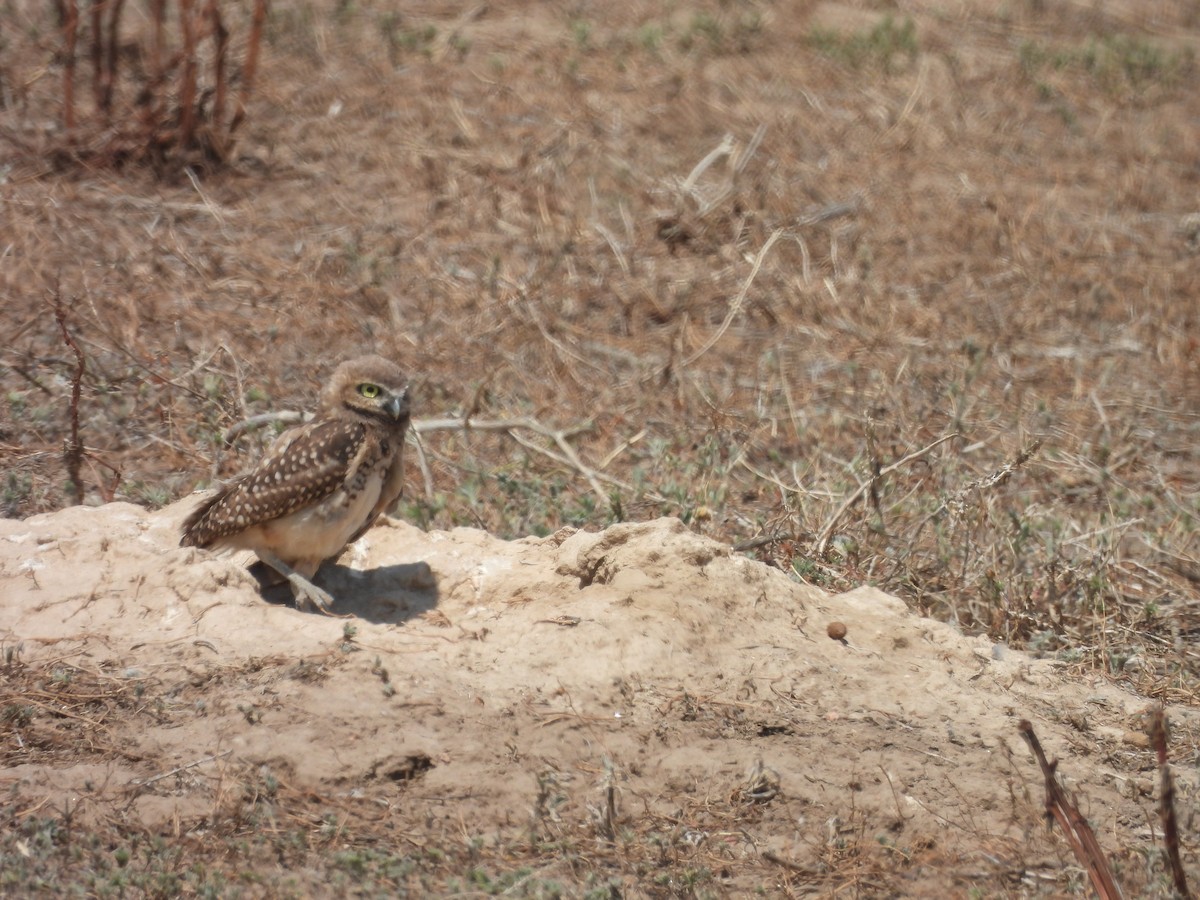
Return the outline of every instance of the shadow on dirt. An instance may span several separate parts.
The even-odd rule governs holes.
[[[439,597],[437,582],[428,564],[418,562],[381,566],[362,571],[338,563],[325,563],[317,572],[314,582],[334,596],[333,614],[352,617],[379,624],[401,624],[435,608]],[[291,589],[278,581],[278,576],[261,562],[254,562],[248,570],[259,583],[265,601],[279,605],[294,605]]]

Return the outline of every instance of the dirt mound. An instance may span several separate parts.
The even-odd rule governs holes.
[[[1067,779],[1086,786],[1091,823],[1123,847],[1145,826],[1146,756],[1136,729],[1147,701],[1105,683],[1063,677],[1053,661],[1039,661],[910,614],[899,601],[869,587],[832,597],[692,532],[674,518],[507,542],[473,529],[426,533],[395,520],[375,529],[319,575],[346,619],[297,612],[282,588],[261,589],[242,557],[222,558],[177,546],[178,524],[196,501],[192,498],[154,514],[123,503],[0,522],[1,625],[4,647],[17,647],[6,672],[28,665],[94,677],[92,692],[134,686],[138,703],[96,710],[30,700],[32,714],[13,718],[4,780],[29,801],[74,802],[79,822],[110,815],[114,797],[144,829],[207,829],[230,803],[226,772],[256,770],[260,781],[304,795],[404,810],[409,820],[482,835],[578,827],[606,835],[647,820],[674,823],[673,841],[731,861],[723,883],[731,887],[760,886],[773,858],[833,873],[828,850],[862,839],[902,850],[905,889],[933,883],[920,860],[970,846],[969,867],[986,881],[1035,833],[1042,842],[1039,776],[1016,732],[1017,720],[1030,718]],[[826,635],[833,620],[848,628],[843,641]],[[765,869],[738,870],[738,861],[753,860]]]

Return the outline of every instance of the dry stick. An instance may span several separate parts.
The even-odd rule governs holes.
[[[149,87],[151,91],[147,105],[148,124],[147,135],[148,140],[157,131],[161,122],[161,106],[164,77],[163,59],[164,53],[164,24],[166,0],[150,0],[150,4],[153,22],[151,50]]]
[[[211,127],[213,148],[218,157],[223,160],[226,154],[225,137],[223,125],[227,91],[226,76],[226,60],[228,48],[228,31],[222,20],[218,0],[208,0],[208,10],[215,48],[213,64],[215,83],[215,93],[211,116]]]
[[[1080,811],[1068,798],[1056,776],[1057,761],[1052,764],[1048,761],[1029,721],[1022,719],[1018,726],[1020,733],[1029,745],[1037,760],[1044,777],[1046,797],[1045,801],[1047,822],[1057,821],[1078,860],[1084,867],[1100,900],[1120,900],[1122,894],[1112,875],[1106,856],[1100,847],[1090,826]]]
[[[218,754],[210,755],[141,781],[133,780],[131,784],[137,787],[144,787],[169,777],[200,765],[230,756],[234,752],[230,749]]]
[[[123,10],[124,0],[109,0],[112,4],[110,12],[105,43],[104,78],[102,95],[103,109],[107,121],[112,104],[112,100],[117,81],[119,56],[119,20]]]
[[[103,22],[104,0],[91,0],[91,38],[92,84],[94,100],[97,109],[104,111],[103,90],[103,61],[104,57],[103,40],[104,33]]]
[[[723,336],[743,306],[749,289],[757,275],[765,259],[767,254],[783,233],[783,229],[776,229],[766,241],[754,260],[751,271],[731,304],[724,320],[717,330],[704,345],[684,360],[682,365],[686,367],[692,364],[711,349]]]
[[[424,444],[419,432],[414,430],[413,437],[416,448],[418,465],[421,472],[427,500],[432,504],[434,500],[434,487],[431,470],[429,466]]]
[[[83,490],[80,472],[84,450],[79,431],[79,407],[82,377],[85,369],[84,355],[66,327],[66,313],[62,305],[61,294],[56,290],[54,297],[54,313],[65,342],[75,355],[77,363],[72,380],[72,392],[69,410],[70,414],[70,437],[64,449],[64,462],[67,470],[75,506],[83,502]]]
[[[531,418],[503,420],[474,419],[468,417],[414,420],[411,429],[418,444],[418,455],[425,481],[427,495],[432,499],[433,493],[432,478],[424,461],[424,450],[419,436],[427,432],[447,430],[502,432],[524,447],[584,476],[594,492],[603,503],[610,504],[612,499],[602,486],[602,481],[626,491],[634,491],[633,487],[627,483],[598,471],[586,465],[567,441],[573,436],[591,429],[591,424],[587,423],[562,429],[551,428]],[[282,411],[257,415],[231,426],[223,435],[226,444],[244,432],[276,422],[295,423],[306,421],[310,416],[294,411]],[[551,439],[562,452],[557,453],[522,437],[517,430],[526,430]],[[648,493],[649,497],[661,503],[664,499],[660,495]]]
[[[1162,706],[1153,711],[1150,730],[1150,737],[1156,753],[1160,774],[1160,817],[1162,824],[1166,849],[1176,891],[1185,900],[1191,897],[1180,855],[1179,833],[1175,809],[1175,791],[1173,779],[1167,758],[1167,736],[1168,724]]]
[[[721,143],[700,160],[680,186],[682,193],[691,194],[701,175],[719,159],[728,156],[733,152],[735,145],[735,140],[732,134],[726,133],[723,137]]]
[[[798,863],[783,857],[772,851],[766,850],[760,854],[761,858],[794,872],[811,877],[820,877],[823,873],[814,867]]]
[[[970,482],[958,491],[954,496],[937,511],[948,510],[952,516],[961,516],[966,506],[966,498],[973,491],[983,491],[1003,484],[1022,466],[1037,453],[1042,444],[1041,439],[1036,439],[1020,450],[1015,458],[987,476]]]
[[[877,450],[876,424],[874,419],[869,412],[865,414],[866,426],[865,432],[870,465],[869,496],[872,506],[881,525],[883,521],[883,514],[880,501],[878,488],[881,478],[881,465]]]
[[[231,136],[245,118],[245,110],[256,74],[259,51],[263,26],[266,17],[268,0],[256,0],[243,68],[242,86],[237,101],[237,107],[229,128]]]
[[[180,116],[179,147],[185,150],[192,146],[195,131],[197,60],[195,25],[193,14],[193,0],[179,0],[179,13],[180,25],[183,38],[183,64],[180,79],[179,100]]]
[[[255,415],[235,424],[225,431],[223,438],[224,444],[230,444],[240,435],[244,432],[255,430],[261,427],[278,422],[287,425],[298,424],[306,420],[307,416],[299,411],[286,411],[271,412]]]
[[[74,128],[75,121],[74,112],[74,83],[77,35],[79,14],[78,9],[78,0],[65,0],[63,30],[64,28],[65,58],[63,80],[63,112],[64,128],[69,137]]]
[[[120,470],[110,464],[96,458],[91,453],[85,453],[84,459],[88,464],[104,503],[111,503],[115,496],[115,492],[120,483],[122,476]],[[111,487],[105,485],[96,467],[96,463],[100,463],[114,473],[114,481]]]
[[[421,433],[428,431],[458,429],[465,430],[502,431],[519,444],[568,468],[576,470],[587,479],[593,491],[607,507],[611,502],[611,498],[601,485],[602,481],[627,491],[634,491],[631,485],[593,469],[584,464],[567,441],[571,436],[591,429],[590,423],[563,429],[550,428],[533,419],[523,418],[511,420],[466,420],[448,419],[426,420],[413,423],[413,429]],[[522,437],[515,429],[524,429],[552,439],[562,452],[562,456]],[[654,494],[655,499],[663,499]]]
[[[842,503],[820,531],[814,555],[817,559],[823,557],[837,523],[849,508],[862,497],[876,479],[872,478],[860,484],[856,490]],[[939,438],[929,445],[879,470],[877,478],[881,478],[902,467],[924,456],[941,444],[959,436],[956,432]]]
[[[573,468],[585,477],[600,500],[606,505],[610,503],[610,498],[599,482],[601,478],[615,484],[621,484],[614,479],[607,478],[584,464],[567,441],[570,436],[591,429],[590,423],[566,429],[555,429],[545,426],[533,419],[522,419],[491,421],[493,420],[453,419],[427,420],[413,423],[413,430],[420,432],[455,429],[465,430],[504,431],[514,440],[531,450]],[[515,433],[513,429],[524,429],[552,439],[562,452],[562,457],[523,439]]]

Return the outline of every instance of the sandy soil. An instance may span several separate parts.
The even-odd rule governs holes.
[[[896,856],[894,889],[914,894],[947,888],[945,869],[922,862],[957,854],[956,884],[1033,883],[1028,842],[1039,843],[1050,881],[1072,864],[1059,839],[1046,836],[1041,819],[1041,778],[1016,729],[1019,718],[1030,719],[1109,850],[1145,842],[1152,819],[1152,762],[1139,728],[1148,701],[1109,684],[1068,676],[1059,665],[961,635],[869,587],[831,597],[667,519],[505,542],[473,529],[426,533],[396,520],[376,528],[318,576],[337,598],[338,618],[297,612],[279,587],[262,590],[241,559],[176,547],[179,522],[196,500],[190,497],[156,513],[120,503],[0,522],[0,636],[28,664],[47,660],[143,685],[146,703],[95,728],[71,718],[30,727],[78,729],[74,759],[39,758],[36,735],[10,729],[2,785],[32,802],[75,803],[78,822],[109,815],[115,798],[143,828],[177,834],[205,829],[223,801],[225,768],[253,766],[294,790],[402,812],[410,822],[441,822],[477,836],[569,825],[601,831],[655,816],[677,822],[678,837],[732,862],[757,860],[762,868],[731,868],[724,889],[760,887],[809,867],[820,873],[828,848],[866,837],[870,853]],[[714,809],[754,811],[750,822],[724,830]],[[1195,712],[1171,710],[1178,727],[1195,728]],[[848,628],[843,642],[826,635],[834,620]]]

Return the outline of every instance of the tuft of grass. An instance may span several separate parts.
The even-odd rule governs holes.
[[[854,69],[873,67],[889,73],[897,69],[897,58],[910,65],[920,52],[914,20],[906,18],[898,24],[891,15],[886,15],[870,30],[844,34],[831,29],[813,28],[808,37],[808,44],[822,54]]]
[[[1119,93],[1127,91],[1142,92],[1153,86],[1171,87],[1178,84],[1195,70],[1195,51],[1190,47],[1171,49],[1138,35],[1112,34],[1091,37],[1080,43],[1055,43],[1033,40],[1023,40],[1018,48],[1018,63],[1027,77],[1037,81],[1046,70],[1085,73],[1094,83],[1110,93]]]
[[[395,11],[389,11],[380,15],[377,20],[379,32],[387,46],[389,59],[393,66],[399,66],[406,57],[417,55],[428,59],[432,57],[438,34],[438,28],[430,23],[419,25],[410,25],[402,13]]]
[[[749,9],[715,15],[706,11],[698,11],[693,13],[688,23],[677,36],[678,47],[685,53],[705,51],[715,54],[746,54],[752,52],[764,29],[764,20],[757,10]]]

